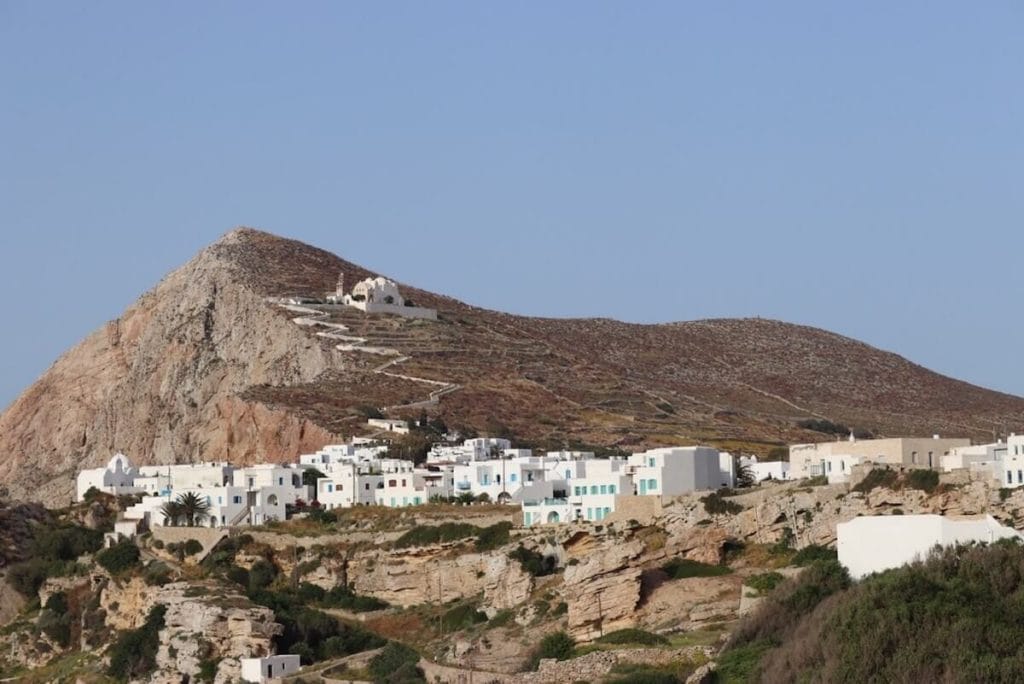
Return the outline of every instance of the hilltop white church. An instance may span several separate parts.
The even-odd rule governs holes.
[[[436,310],[413,305],[402,296],[396,283],[384,277],[368,278],[356,283],[349,294],[345,293],[343,272],[339,277],[335,292],[327,294],[327,303],[342,304],[359,309],[367,313],[376,313],[396,315],[411,318],[436,320],[437,316]]]

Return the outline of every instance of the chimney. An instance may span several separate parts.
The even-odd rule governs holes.
[[[340,297],[344,295],[344,272],[340,272],[338,278],[336,288],[336,296]]]
[[[933,434],[933,440],[936,440],[940,439],[940,435],[938,434]]]

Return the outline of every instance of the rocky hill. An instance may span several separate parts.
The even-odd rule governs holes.
[[[538,319],[485,310],[403,285],[405,296],[439,311],[439,321],[417,321],[330,307],[286,308],[267,298],[321,294],[332,289],[340,272],[350,285],[372,273],[322,250],[248,228],[230,232],[166,278],[123,313],[64,354],[0,416],[0,481],[14,497],[66,504],[76,470],[102,463],[117,450],[141,462],[287,460],[330,441],[361,433],[368,405],[394,416],[418,416],[424,411],[454,427],[491,434],[505,433],[539,447],[590,445],[633,449],[651,445],[698,441],[759,451],[787,441],[830,438],[798,427],[799,420],[822,418],[881,434],[929,435],[936,432],[983,437],[1024,426],[1024,399],[983,389],[933,373],[898,356],[822,330],[762,319],[712,320],[642,326],[604,319]]]

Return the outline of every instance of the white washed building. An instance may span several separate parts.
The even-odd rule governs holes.
[[[627,459],[635,486],[635,493],[639,495],[649,495],[674,496],[693,491],[718,489],[722,483],[722,473],[718,450],[711,447],[697,446],[659,448],[633,454]]]
[[[258,658],[240,658],[241,672],[241,677],[244,682],[263,684],[272,680],[276,680],[297,673],[300,669],[300,655],[275,655]]]
[[[84,470],[79,472],[76,483],[76,501],[83,501],[86,492],[93,488],[105,493],[114,495],[133,494],[140,492],[135,483],[137,473],[128,459],[124,454],[118,453],[109,460],[105,467]]]
[[[380,276],[373,278],[368,278],[356,283],[350,294],[344,294],[344,279],[340,276],[336,290],[326,298],[329,303],[339,303],[356,308],[368,313],[387,314],[419,319],[437,320],[437,311],[433,309],[415,306],[401,295],[397,284],[391,280]]]
[[[923,560],[933,548],[970,543],[991,543],[1000,539],[1024,537],[1020,532],[1001,524],[990,515],[958,518],[927,514],[915,515],[862,516],[837,525],[837,548],[839,562],[846,568],[853,579],[860,579],[870,574],[902,566],[917,560]]]
[[[783,481],[790,479],[790,464],[786,461],[760,461],[757,456],[740,456],[740,462],[742,466],[749,467],[756,481],[774,480]]]

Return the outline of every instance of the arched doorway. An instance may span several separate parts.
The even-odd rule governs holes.
[[[550,511],[547,517],[547,523],[555,523],[559,522],[559,515],[557,511]]]

